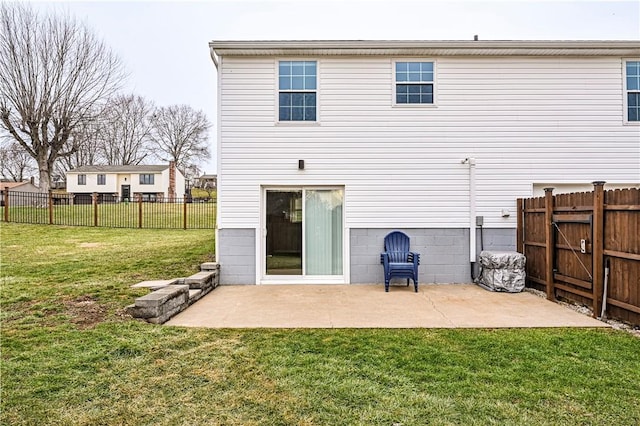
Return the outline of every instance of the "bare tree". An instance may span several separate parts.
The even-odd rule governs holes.
[[[141,97],[132,95],[126,96],[121,95],[111,100],[104,111],[101,129],[101,138],[100,151],[107,164],[114,165],[133,165],[140,164],[150,153],[150,116],[154,109],[153,104]]]
[[[19,3],[1,3],[0,8],[0,124],[36,161],[39,171],[40,190],[46,191],[50,188],[52,172],[56,159],[70,155],[77,150],[78,146],[68,144],[73,131],[82,123],[92,119],[95,105],[109,98],[118,88],[124,76],[120,61],[87,27],[69,16],[51,14],[42,16],[35,12],[29,4]]]
[[[35,173],[37,169],[32,158],[21,145],[14,141],[9,143],[3,143],[0,147],[0,175],[16,182],[21,182]]]
[[[72,131],[66,144],[64,150],[68,152],[72,152],[71,154],[58,159],[55,164],[55,173],[64,176],[67,171],[86,165],[94,165],[104,163],[100,148],[102,141],[101,135],[102,131],[102,127],[101,120],[94,120],[81,123]]]
[[[173,106],[157,108],[152,117],[152,129],[151,138],[157,150],[155,154],[158,158],[174,161],[181,171],[210,157],[210,153],[208,145],[208,131],[211,126],[204,112],[196,110],[187,105],[173,105]]]

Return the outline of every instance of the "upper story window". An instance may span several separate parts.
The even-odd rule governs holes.
[[[154,174],[141,174],[139,175],[140,179],[139,181],[141,185],[153,185],[154,183]]]
[[[86,185],[86,174],[78,174],[77,179],[77,184],[80,185]]]
[[[279,121],[316,121],[317,95],[317,61],[279,61]]]
[[[434,104],[434,62],[395,62],[395,104]]]
[[[106,185],[106,175],[104,174],[98,174],[97,177],[97,184],[100,185]]]
[[[626,84],[627,106],[627,120],[630,122],[640,122],[640,61],[626,61]]]

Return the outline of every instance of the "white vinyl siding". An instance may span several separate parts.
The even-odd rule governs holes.
[[[516,214],[502,218],[503,208],[515,212],[516,197],[530,196],[535,182],[577,183],[604,180],[611,183],[640,181],[640,126],[623,126],[623,62],[621,58],[587,57],[441,57],[437,59],[437,108],[393,108],[393,63],[401,57],[323,57],[318,59],[318,112],[323,121],[314,127],[275,125],[277,68],[274,58],[224,57],[220,72],[219,192],[220,228],[260,228],[260,185],[345,185],[345,227],[350,228],[457,228],[469,226],[469,166],[460,162],[470,156],[476,159],[476,185],[477,215],[484,216],[484,227],[515,227]],[[297,170],[298,159],[305,160],[305,170]]]

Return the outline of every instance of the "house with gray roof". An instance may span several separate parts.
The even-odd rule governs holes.
[[[177,198],[183,198],[185,189],[185,177],[171,161],[168,165],[129,165],[121,166],[106,165],[102,166],[98,165],[82,166],[67,172],[67,192],[73,194],[75,203],[82,203],[91,202],[92,193],[97,193],[99,202],[135,201],[139,199],[143,201],[158,201],[172,202]]]

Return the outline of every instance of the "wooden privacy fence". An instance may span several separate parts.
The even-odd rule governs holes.
[[[545,197],[518,199],[517,250],[526,256],[527,286],[545,291],[548,299],[564,298],[590,306],[595,318],[603,315],[640,326],[640,189],[631,189],[603,191],[604,182],[594,182],[594,192],[552,195],[553,188],[545,188]]]
[[[0,199],[3,211],[2,217],[5,222],[12,222],[36,224],[49,224],[73,226],[86,226],[120,228],[201,229],[215,229],[216,202],[195,202],[190,198],[175,198],[170,201],[161,200],[145,201],[139,195],[134,202],[120,202],[117,197],[107,197],[94,193],[79,200],[71,194],[37,193],[9,191],[5,188]]]

